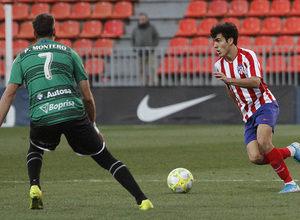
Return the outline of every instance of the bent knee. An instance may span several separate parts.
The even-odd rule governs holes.
[[[263,165],[264,163],[263,164],[263,159],[261,155],[252,155],[250,156],[249,154],[249,159],[251,163],[258,165]]]
[[[250,162],[254,164],[261,165],[264,163],[264,151],[259,146],[258,140],[257,140],[250,142],[247,146],[247,152]]]

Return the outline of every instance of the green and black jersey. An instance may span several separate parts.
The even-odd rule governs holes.
[[[81,59],[75,51],[64,45],[49,39],[43,39],[29,47],[19,54],[15,60],[12,67],[9,83],[21,84],[25,82],[29,94],[30,104],[30,116],[32,123],[41,126],[57,124],[66,121],[83,116],[85,113],[82,101],[75,88],[75,81],[77,82],[88,79],[87,78]]]

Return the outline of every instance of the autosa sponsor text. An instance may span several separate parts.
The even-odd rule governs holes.
[[[60,89],[62,90],[57,90],[53,92],[48,91],[47,95],[47,99],[48,98],[54,97],[60,95],[73,93],[72,92],[70,89]]]
[[[41,106],[40,105],[40,109],[46,113],[53,110],[61,110],[62,108],[74,106],[74,101],[71,101],[67,100],[65,101],[60,103],[54,104],[47,103]],[[50,98],[65,94],[69,94],[73,92],[69,89],[60,89],[62,90],[48,91],[47,94],[47,98]],[[44,95],[41,93],[37,95],[37,97],[39,100],[43,100],[44,99]]]
[[[70,94],[72,93],[71,89],[60,89],[62,90],[48,91],[47,94],[46,98],[50,98],[65,94]],[[45,97],[44,93],[40,93],[37,95],[37,99],[40,100],[40,101],[45,99]]]

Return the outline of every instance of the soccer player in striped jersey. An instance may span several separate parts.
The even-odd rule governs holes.
[[[220,23],[212,27],[210,33],[214,43],[214,47],[217,53],[220,57],[215,64],[216,72],[213,73],[217,79],[225,83],[229,95],[239,110],[245,123],[245,128],[244,139],[250,161],[255,164],[261,165],[266,164],[270,164],[281,179],[284,181],[285,185],[279,193],[287,193],[300,191],[299,187],[292,178],[284,160],[288,157],[294,157],[295,161],[300,162],[300,145],[296,142],[285,148],[277,149],[272,143],[272,139],[279,112],[279,107],[275,98],[263,80],[261,67],[256,55],[252,50],[237,47],[238,37],[238,31],[234,23]]]
[[[94,99],[90,89],[89,82],[81,59],[78,54],[68,47],[55,41],[55,22],[53,16],[49,14],[43,13],[34,18],[33,27],[37,43],[27,48],[17,56],[12,67],[9,83],[0,101],[0,126],[1,126],[14,99],[16,93],[20,85],[24,82],[29,93],[31,126],[30,127],[30,145],[27,157],[27,164],[30,183],[30,209],[43,209],[42,197],[42,193],[40,185],[40,175],[42,164],[44,151],[54,151],[60,141],[61,134],[64,134],[69,144],[76,154],[90,156],[102,167],[110,172],[118,182],[134,196],[138,205],[141,210],[153,209],[153,205],[141,190],[128,169],[122,162],[114,158],[107,149],[102,135],[99,131],[95,124],[96,116],[96,112]],[[77,84],[81,94],[81,98],[77,93],[75,86],[75,81]]]

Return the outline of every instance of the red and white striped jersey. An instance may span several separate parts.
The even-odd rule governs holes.
[[[218,60],[215,64],[215,68],[217,72],[221,72],[225,74],[229,78],[234,78],[238,79],[249,78],[252,76],[256,76],[261,78],[261,83],[259,88],[250,89],[248,88],[242,88],[237,86],[229,85],[226,86],[232,91],[235,96],[237,101],[243,117],[243,121],[246,122],[259,107],[266,103],[270,103],[276,100],[266,84],[263,82],[262,73],[261,67],[256,55],[252,50],[242,48],[238,48],[238,52],[236,57],[232,63],[230,63],[223,57]]]

